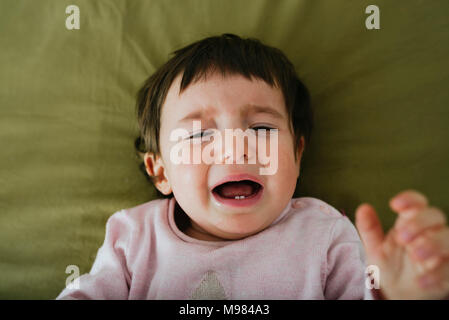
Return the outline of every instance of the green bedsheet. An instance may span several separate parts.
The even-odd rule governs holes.
[[[138,131],[134,113],[135,93],[144,80],[167,59],[170,52],[203,37],[227,32],[258,38],[268,44],[281,48],[293,62],[312,95],[316,125],[303,162],[298,195],[317,197],[346,212],[352,220],[356,206],[367,200],[379,210],[385,229],[392,226],[396,215],[388,209],[388,199],[403,189],[414,188],[427,194],[431,202],[449,212],[449,152],[447,140],[449,136],[449,1],[388,0],[294,0],[284,1],[262,0],[157,0],[149,1],[101,0],[0,0],[0,299],[54,299],[65,285],[66,265],[78,265],[82,274],[88,272],[103,240],[107,218],[116,211],[143,203],[156,197],[154,189],[139,170],[133,144]],[[380,30],[367,30],[365,9],[371,3],[380,7]],[[80,6],[80,30],[67,30],[65,8],[72,4]]]

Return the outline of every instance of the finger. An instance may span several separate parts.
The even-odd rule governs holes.
[[[429,229],[433,229],[439,227],[443,227],[446,222],[446,218],[443,212],[439,208],[433,207],[428,207],[423,209],[417,210],[413,209],[405,211],[399,217],[395,224],[395,228],[397,236],[397,241],[402,244],[406,244],[412,241],[421,233]]]
[[[407,246],[407,250],[409,253],[411,258],[416,261],[421,263],[425,269],[432,269],[438,266],[439,263],[444,259],[449,257],[449,228],[444,228],[437,231],[430,230],[419,236],[414,240]]]
[[[417,209],[424,208],[428,206],[428,200],[423,194],[418,192],[414,190],[408,190],[401,192],[391,199],[389,203],[392,210],[395,212],[399,213],[405,210],[413,208]]]
[[[444,264],[443,262],[439,267],[435,269],[418,276],[416,280],[419,286],[423,289],[429,292],[432,292],[433,296],[432,299],[440,299],[448,297],[449,287],[449,260],[446,260]]]
[[[362,204],[357,208],[356,213],[356,226],[358,230],[365,247],[366,253],[369,257],[377,254],[378,250],[384,239],[384,234],[379,220],[376,212],[372,206],[368,204]]]

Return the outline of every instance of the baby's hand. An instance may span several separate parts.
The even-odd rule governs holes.
[[[383,296],[388,299],[441,299],[449,297],[449,231],[444,214],[439,208],[429,207],[425,196],[415,191],[409,190],[400,193],[390,200],[390,208],[397,213],[398,217],[393,228],[385,236],[375,210],[368,204],[361,204],[356,211],[356,225],[365,247],[368,265],[377,265],[380,270],[380,289]]]

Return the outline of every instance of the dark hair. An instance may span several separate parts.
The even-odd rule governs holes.
[[[251,80],[251,76],[260,79],[272,86],[276,86],[282,90],[295,142],[295,152],[302,135],[309,142],[313,124],[313,117],[310,102],[309,92],[298,76],[293,65],[281,50],[264,44],[253,38],[243,39],[236,35],[227,33],[220,36],[209,37],[191,44],[173,52],[174,56],[170,59],[148,78],[138,92],[136,110],[141,135],[135,141],[136,150],[142,155],[148,151],[156,154],[160,153],[159,139],[161,111],[168,91],[174,80],[179,74],[183,73],[180,88],[180,93],[193,83],[206,76],[209,72],[220,71],[223,75],[230,74],[239,74]]]

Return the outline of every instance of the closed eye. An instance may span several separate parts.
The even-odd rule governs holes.
[[[207,136],[213,133],[211,130],[205,130],[192,134],[185,139],[196,139],[201,138],[205,136]]]
[[[262,125],[258,125],[250,128],[252,130],[256,131],[256,135],[259,132],[263,133],[264,131],[267,135],[268,134],[274,130],[278,131],[278,128],[272,126]]]
[[[272,129],[276,129],[271,127],[265,126],[258,126],[250,128],[257,131],[260,130],[266,130],[268,131]]]

